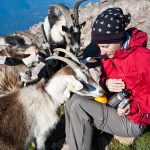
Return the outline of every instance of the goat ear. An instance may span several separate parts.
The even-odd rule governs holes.
[[[86,25],[86,21],[84,21],[84,22],[80,24],[80,28],[82,28]]]
[[[82,89],[83,87],[82,83],[80,81],[76,80],[76,79],[73,75],[68,75],[66,78],[67,83],[68,81],[68,87],[70,91],[74,90],[78,91]]]
[[[68,28],[66,26],[62,26],[62,31],[67,32],[68,32]]]
[[[71,14],[71,17],[74,21],[74,16],[75,15]]]

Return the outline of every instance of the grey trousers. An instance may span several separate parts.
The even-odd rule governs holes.
[[[65,103],[65,117],[66,123],[65,127],[66,137],[66,142],[69,146],[69,150],[91,150],[92,139],[93,131],[93,126],[100,130],[104,131],[111,134],[126,137],[134,137],[140,135],[143,131],[144,129],[130,120],[128,120],[126,116],[120,117],[117,113],[116,109],[110,107],[100,103],[92,100],[88,97],[84,97],[76,95],[73,95],[69,101]]]

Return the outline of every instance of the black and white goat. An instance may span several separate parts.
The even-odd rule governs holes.
[[[7,48],[3,50],[0,51],[0,96],[7,94],[11,86],[15,83],[18,88],[20,88],[27,84],[36,80],[37,82],[38,78],[37,74],[45,64],[39,61],[38,49],[34,46],[29,46],[29,47],[22,51],[17,49],[18,48]]]
[[[80,29],[85,25],[85,22],[79,24],[79,20],[78,11],[80,5],[84,0],[79,0],[75,5],[73,9],[73,13],[71,14],[67,8],[65,6],[57,4],[52,4],[47,17],[45,19],[43,25],[44,25],[44,29],[46,36],[47,39],[50,44],[50,49],[52,50],[57,47],[65,48],[66,49],[72,52],[77,55],[80,51],[80,37],[81,33]]]
[[[16,91],[9,94],[0,98],[0,134],[1,132],[0,141],[0,150],[19,150],[28,149],[31,142],[35,139],[38,150],[45,150],[44,143],[47,136],[55,127],[59,120],[59,116],[57,114],[57,110],[61,104],[70,98],[70,91],[81,95],[94,96],[99,96],[103,95],[103,91],[101,87],[91,78],[87,71],[86,67],[84,68],[70,60],[59,56],[52,56],[46,59],[58,59],[65,62],[69,65],[65,67],[60,70],[43,86],[32,85]]]
[[[25,43],[24,39],[19,37],[20,36],[9,35],[5,35],[7,36],[0,36],[0,51],[3,50],[14,47],[18,49],[21,47],[25,47]],[[22,49],[19,50],[22,51]]]
[[[61,5],[56,4],[52,4],[51,7],[52,8],[49,12],[49,14],[47,18],[46,16],[44,23],[45,37],[48,41],[50,44],[49,51],[51,51],[55,48],[58,47],[62,47],[72,52],[77,55],[80,50],[80,33],[81,35],[80,28],[86,23],[79,24],[79,22],[78,9],[80,5],[84,0],[79,0],[75,5],[73,10],[73,14],[71,15],[68,9],[65,7]],[[38,49],[38,53],[46,55],[46,57],[49,56],[49,52],[47,55],[47,51],[43,50],[44,48],[43,43],[42,45],[42,40],[31,33],[29,32],[18,32],[13,35],[7,36],[0,36],[0,51],[9,50],[9,54],[15,52],[16,56],[22,54],[27,54],[28,48],[27,46],[31,47],[35,47]],[[19,61],[17,60],[15,61],[16,57],[13,57],[9,58],[9,55],[3,56],[0,55],[0,64],[4,64],[8,62],[13,64],[17,62]],[[37,61],[37,55],[33,54],[29,57],[21,60],[28,66],[29,68],[33,63]],[[27,45],[22,37],[23,36],[27,37],[32,41],[32,45]],[[40,53],[41,51],[42,49],[42,53]]]
[[[11,66],[21,64],[21,63],[27,65],[25,66],[30,67],[32,66],[39,61],[38,59],[39,57],[38,52],[39,54],[39,50],[35,43],[30,45],[26,44],[23,38],[18,36],[19,35],[9,35],[7,36],[0,36],[0,64],[10,65]]]

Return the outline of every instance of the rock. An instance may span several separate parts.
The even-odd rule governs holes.
[[[135,138],[136,137],[122,137],[114,135],[114,140],[115,138],[118,142],[119,140],[119,143],[126,145],[131,145],[133,142]]]
[[[87,7],[91,7],[95,5],[93,2],[89,2],[86,6]]]
[[[69,150],[69,146],[66,144],[64,144],[61,150]]]
[[[148,33],[148,37],[150,37],[149,31],[150,27],[149,21],[147,20],[150,20],[150,14],[149,16],[150,10],[150,3],[148,0],[140,1],[137,2],[136,0],[123,0],[121,1],[117,1],[113,4],[105,3],[104,2],[105,6],[100,4],[96,4],[94,5],[90,3],[83,9],[81,10],[79,15],[82,21],[83,20],[88,20],[90,16],[90,18],[92,22],[92,25],[95,20],[95,19],[99,13],[105,10],[110,7],[120,7],[123,9],[124,13],[126,13],[130,12],[131,14],[132,19],[130,25],[129,23],[128,28],[132,27],[136,27],[139,29],[144,31]],[[88,32],[91,32],[91,25],[89,25],[82,29],[82,34],[85,34],[82,37],[82,42],[84,41],[84,44],[82,44],[86,47],[89,42],[86,41],[89,41],[91,34]],[[148,48],[150,44],[150,41],[148,41]],[[102,7],[103,6],[105,7]],[[84,39],[83,38],[84,36]]]
[[[82,21],[87,21],[87,22],[86,26],[82,29],[81,34],[81,42],[83,47],[85,48],[90,41],[91,37],[91,29],[94,22],[98,14],[108,8],[113,7],[120,7],[123,9],[124,13],[126,13],[130,12],[131,14],[132,19],[130,25],[129,23],[128,28],[132,27],[136,27],[139,29],[144,31],[148,33],[148,38],[150,35],[150,31],[149,33],[150,28],[150,24],[149,24],[148,20],[150,20],[150,14],[149,16],[150,10],[150,1],[146,0],[142,1],[132,0],[125,0],[119,1],[119,0],[114,3],[115,4],[105,3],[95,3],[91,2],[86,5],[86,7],[80,7],[79,16],[80,23],[84,22]],[[29,31],[35,35],[42,39],[41,29],[40,31],[41,21],[40,23],[31,27]],[[148,41],[148,47],[150,47],[150,41]]]
[[[149,16],[150,10],[150,1],[146,0],[141,1],[133,0],[119,0],[111,4],[107,2],[105,3],[95,3],[91,2],[89,3],[84,7],[80,7],[79,16],[80,23],[84,22],[82,21],[87,21],[87,25],[82,29],[81,36],[81,42],[84,46],[85,48],[90,41],[91,31],[91,29],[93,24],[98,14],[108,8],[113,7],[120,7],[123,9],[124,13],[126,13],[130,12],[132,17],[131,22],[128,26],[128,28],[132,27],[136,27],[139,29],[144,31],[148,33],[148,37],[150,37],[150,31],[149,33],[150,27],[150,25],[148,20],[150,20],[150,14]],[[42,37],[40,29],[40,25],[41,23],[38,24],[33,26],[30,30],[33,33],[41,38]],[[150,41],[148,41],[148,46],[150,49]],[[90,19],[90,24],[89,22]]]

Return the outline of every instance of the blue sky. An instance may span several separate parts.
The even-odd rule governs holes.
[[[28,30],[30,26],[34,25],[34,24],[44,20],[45,16],[47,15],[48,5],[52,3],[58,3],[63,4],[70,8],[74,5],[75,1],[76,0],[0,0],[0,35],[9,34],[10,34],[17,31],[24,30]],[[91,1],[93,2],[97,2],[99,0],[87,0],[85,3],[84,1],[82,5],[85,5]]]

